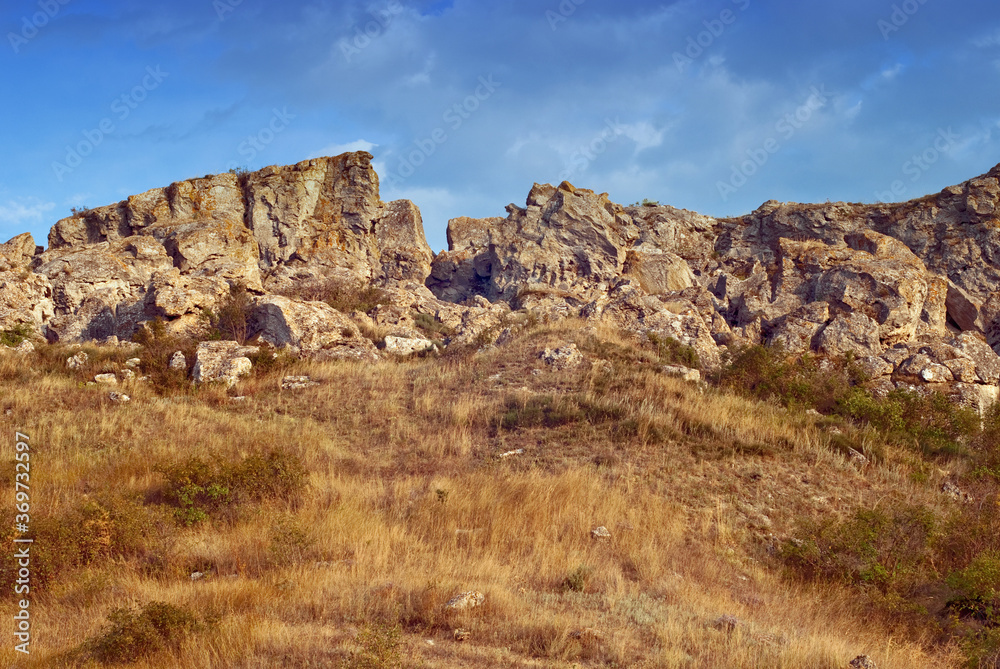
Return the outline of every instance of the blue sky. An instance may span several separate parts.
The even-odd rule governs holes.
[[[364,148],[374,154],[384,199],[410,198],[421,208],[429,242],[436,251],[445,247],[445,226],[450,217],[503,215],[507,202],[522,204],[533,182],[569,181],[627,203],[647,198],[717,216],[749,212],[765,201],[905,200],[981,174],[1000,162],[1000,9],[993,0],[841,0],[835,3],[782,0],[711,0],[653,2],[589,0],[377,0],[370,2],[228,0],[5,0],[0,11],[0,83],[5,94],[0,114],[4,159],[0,165],[0,238],[30,230],[42,244],[51,225],[75,206],[102,206],[151,188],[239,166],[253,169]]]

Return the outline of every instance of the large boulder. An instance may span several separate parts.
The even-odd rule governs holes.
[[[322,302],[304,302],[277,295],[271,295],[258,299],[251,314],[250,333],[277,348],[288,347],[306,357],[326,359],[350,359],[371,361],[377,359],[377,350],[373,343],[362,335],[357,325],[348,317]]]
[[[249,374],[252,369],[252,363],[249,356],[259,354],[259,347],[251,346],[244,346],[235,341],[210,341],[200,343],[196,352],[195,362],[192,371],[192,377],[194,381],[200,383],[221,381],[230,387],[236,384],[241,377]]]

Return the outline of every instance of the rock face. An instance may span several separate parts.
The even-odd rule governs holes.
[[[795,355],[810,352],[833,358],[849,356],[870,376],[873,393],[914,386],[943,390],[968,405],[982,409],[1000,390],[1000,168],[932,196],[897,204],[799,204],[770,201],[746,216],[721,220],[666,206],[622,207],[600,193],[570,185],[534,185],[523,207],[509,204],[506,217],[451,219],[448,228],[449,249],[433,256],[425,240],[419,209],[408,201],[382,202],[370,153],[356,152],[243,174],[223,174],[179,182],[56,222],[43,250],[25,233],[0,246],[0,330],[28,327],[52,341],[128,339],[144,321],[160,317],[173,332],[193,332],[204,325],[203,311],[217,309],[236,284],[250,291],[249,337],[312,358],[370,360],[438,345],[488,346],[509,340],[520,317],[548,321],[572,317],[610,324],[657,342],[670,337],[694,350],[703,369],[718,365],[728,349],[768,343]],[[360,312],[305,288],[337,284],[382,291]],[[197,375],[216,376],[206,357]]]

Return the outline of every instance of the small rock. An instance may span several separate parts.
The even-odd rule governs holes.
[[[134,369],[138,367],[141,363],[141,358],[131,358],[127,360],[125,364],[127,368]]]
[[[849,455],[850,462],[860,467],[863,467],[869,464],[868,458],[856,449],[851,448]]]
[[[807,409],[805,413],[808,415],[815,416],[820,416],[822,415],[818,410],[814,409]]]
[[[525,450],[521,448],[513,450],[502,453],[498,456],[500,459],[504,459],[510,457],[524,454]]]
[[[425,641],[427,645],[432,646],[436,645],[433,639],[426,639]]]
[[[446,609],[459,610],[469,608],[474,608],[483,604],[485,600],[485,595],[477,591],[467,591],[457,595],[447,602]]]
[[[99,374],[94,377],[94,381],[99,384],[114,385],[118,383],[117,376],[113,373],[105,373],[103,374]]]
[[[187,367],[187,362],[183,352],[177,351],[171,355],[168,365],[168,369],[175,370],[186,371]]]
[[[81,350],[72,356],[68,357],[66,363],[68,368],[73,369],[78,369],[87,363],[89,357],[87,353]]]
[[[592,537],[596,539],[604,539],[611,538],[611,534],[608,529],[604,526],[598,526],[591,531]]]
[[[877,669],[875,662],[865,655],[859,655],[850,662],[849,665],[852,669]]]
[[[190,580],[194,581],[202,579],[205,575],[203,572],[196,571],[190,574]]]
[[[572,343],[564,346],[553,349],[547,348],[539,354],[539,357],[544,363],[557,370],[568,369],[576,367],[583,363],[583,356],[577,348],[576,344]]]
[[[741,623],[739,619],[734,616],[728,614],[724,614],[712,622],[712,627],[723,631],[730,632],[736,629]]]
[[[543,370],[535,368],[537,369],[532,369],[530,373],[534,376],[537,376],[543,374]]]
[[[678,377],[685,381],[698,382],[701,380],[701,374],[699,370],[677,365],[667,365],[660,368],[661,372],[670,376]]]
[[[398,337],[394,336],[387,336],[385,339],[385,352],[400,356],[407,356],[432,350],[436,347],[433,342],[427,339]]]
[[[22,355],[26,355],[31,353],[35,351],[35,345],[30,341],[24,340],[17,346],[13,348],[14,352]]]
[[[242,402],[247,400],[247,396],[233,396],[228,399],[232,402]]]
[[[114,391],[109,393],[109,397],[112,402],[118,404],[123,404],[128,402],[132,399],[127,394]]]
[[[949,481],[945,481],[941,487],[942,492],[960,503],[971,503],[973,500],[970,494],[963,491],[955,484]]]
[[[309,376],[287,376],[282,379],[281,386],[281,390],[289,390],[300,389],[318,385],[320,384],[316,381],[312,380]]]
[[[135,370],[128,368],[121,370],[122,381],[133,381],[136,377]]]
[[[453,631],[453,636],[455,640],[459,642],[467,640],[470,636],[469,631],[464,629],[459,628]]]

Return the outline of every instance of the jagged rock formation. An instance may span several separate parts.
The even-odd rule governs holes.
[[[519,312],[543,319],[574,317],[611,322],[638,333],[674,338],[696,349],[704,366],[717,365],[727,348],[744,344],[777,344],[789,352],[856,357],[878,393],[901,385],[940,388],[979,408],[997,397],[1000,370],[1000,244],[1000,166],[981,177],[921,199],[895,205],[767,203],[745,217],[717,219],[665,206],[622,207],[601,194],[564,184],[533,186],[524,207],[508,205],[506,218],[453,218],[448,227],[449,249],[433,257],[424,237],[419,210],[409,201],[381,202],[370,154],[358,152],[240,175],[224,174],[181,182],[56,222],[44,251],[23,234],[0,246],[0,329],[29,324],[52,342],[131,337],[141,322],[160,316],[175,330],[198,328],[202,310],[216,306],[238,282],[256,296],[249,334],[263,342],[314,357],[372,360],[383,354],[372,344],[370,333],[418,341],[427,335],[417,324],[434,323],[448,345],[504,341]],[[300,299],[305,287],[332,280],[383,288],[381,304],[367,312],[341,313],[327,304]]]

